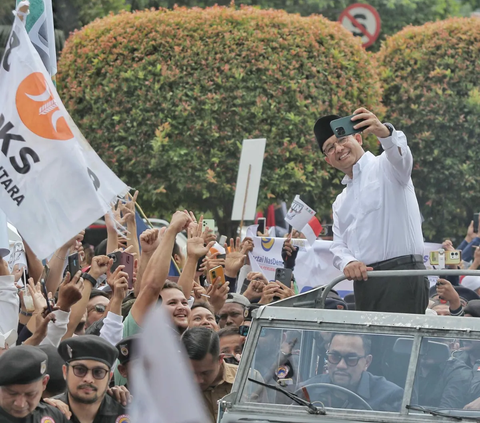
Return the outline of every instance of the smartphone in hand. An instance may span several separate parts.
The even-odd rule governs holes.
[[[125,266],[123,270],[125,272],[128,274],[128,288],[131,289],[133,288],[133,276],[134,260],[134,256],[128,252],[116,251],[118,252],[108,254],[108,258],[109,257],[113,259],[113,263],[110,272],[112,273],[121,265]]]
[[[41,280],[41,284],[42,292],[46,300],[47,306],[47,312],[48,314],[52,312],[53,311],[48,297],[48,293],[46,288],[46,284],[44,280]]]
[[[262,234],[264,234],[266,230],[266,218],[258,218],[257,222],[258,222],[257,232],[259,232]]]
[[[479,217],[480,213],[474,213],[473,218],[473,229],[474,233],[478,233],[479,229]]]
[[[71,278],[73,278],[76,273],[80,270],[81,270],[78,252],[68,256],[68,270],[70,274]]]
[[[284,268],[277,268],[275,272],[275,280],[280,282],[284,285],[289,288],[291,288],[291,284],[292,276],[293,272],[292,269]]]
[[[333,132],[338,139],[342,138],[359,133],[360,133],[367,128],[365,127],[357,129],[354,129],[354,126],[364,121],[366,119],[361,119],[354,121],[350,120],[356,115],[352,115],[350,116],[344,117],[334,120],[330,122],[330,126]]]
[[[209,273],[211,283],[213,284],[217,283],[218,287],[224,285],[226,281],[225,279],[224,268],[221,266],[217,266],[210,270]],[[218,277],[221,280],[217,282]]]

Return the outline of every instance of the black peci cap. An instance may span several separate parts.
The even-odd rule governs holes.
[[[66,363],[79,360],[92,360],[104,363],[110,368],[112,368],[118,356],[118,352],[116,348],[104,339],[94,335],[82,335],[67,339],[61,342],[58,348],[59,353]]]
[[[341,118],[337,115],[329,115],[321,118],[316,121],[314,128],[314,133],[320,149],[323,153],[323,145],[328,139],[334,135],[334,133],[330,125],[332,121]]]
[[[48,359],[47,354],[37,347],[25,345],[22,345],[8,350],[0,356],[0,386],[17,385],[23,385],[32,383],[37,381],[47,374],[47,369]]]

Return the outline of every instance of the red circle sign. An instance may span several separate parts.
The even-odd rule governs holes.
[[[381,22],[380,17],[375,8],[368,4],[356,3],[346,8],[341,14],[338,21],[348,30],[356,36],[360,36],[362,39],[362,44],[364,48],[371,46],[377,39],[380,33],[381,27]]]

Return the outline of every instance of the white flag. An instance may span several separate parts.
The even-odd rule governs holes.
[[[0,207],[27,242],[37,256],[42,260],[98,218],[105,214],[118,195],[123,196],[129,189],[102,161],[84,139],[65,109],[51,80],[20,19],[16,17],[0,68],[0,168]]]
[[[50,76],[54,76],[57,71],[55,39],[52,0],[30,0],[30,11],[26,21],[26,29],[32,42],[40,56],[45,67]],[[17,0],[17,8],[21,1]]]
[[[306,226],[313,216],[317,213],[301,200],[299,195],[296,195],[294,200],[285,218],[285,221],[298,231],[302,231],[305,226]]]
[[[129,413],[131,422],[152,423],[205,423],[210,420],[206,417],[203,400],[185,351],[179,340],[177,333],[168,325],[170,318],[162,307],[158,306],[150,311],[145,323],[143,332],[138,342],[138,347],[134,349],[134,359],[131,363],[131,387],[133,399]]]

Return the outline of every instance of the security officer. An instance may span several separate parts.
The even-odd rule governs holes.
[[[130,363],[132,359],[133,353],[133,349],[138,341],[139,337],[138,335],[132,335],[121,340],[116,346],[119,354],[118,357],[119,363],[117,368],[122,377],[129,379],[130,371]]]
[[[84,335],[63,340],[58,347],[59,355],[67,362],[63,367],[63,372],[67,385],[67,393],[55,397],[70,406],[72,416],[70,421],[77,423],[91,422],[96,423],[129,423],[130,419],[122,405],[106,394],[111,379],[113,375],[112,368],[118,356],[117,349],[104,339],[93,335]]]
[[[46,388],[49,378],[47,371],[48,357],[41,349],[31,346],[18,346],[3,353],[0,359],[0,423],[36,423],[40,422],[59,423],[64,423],[68,422],[65,416],[57,409],[41,401],[42,394]]]

